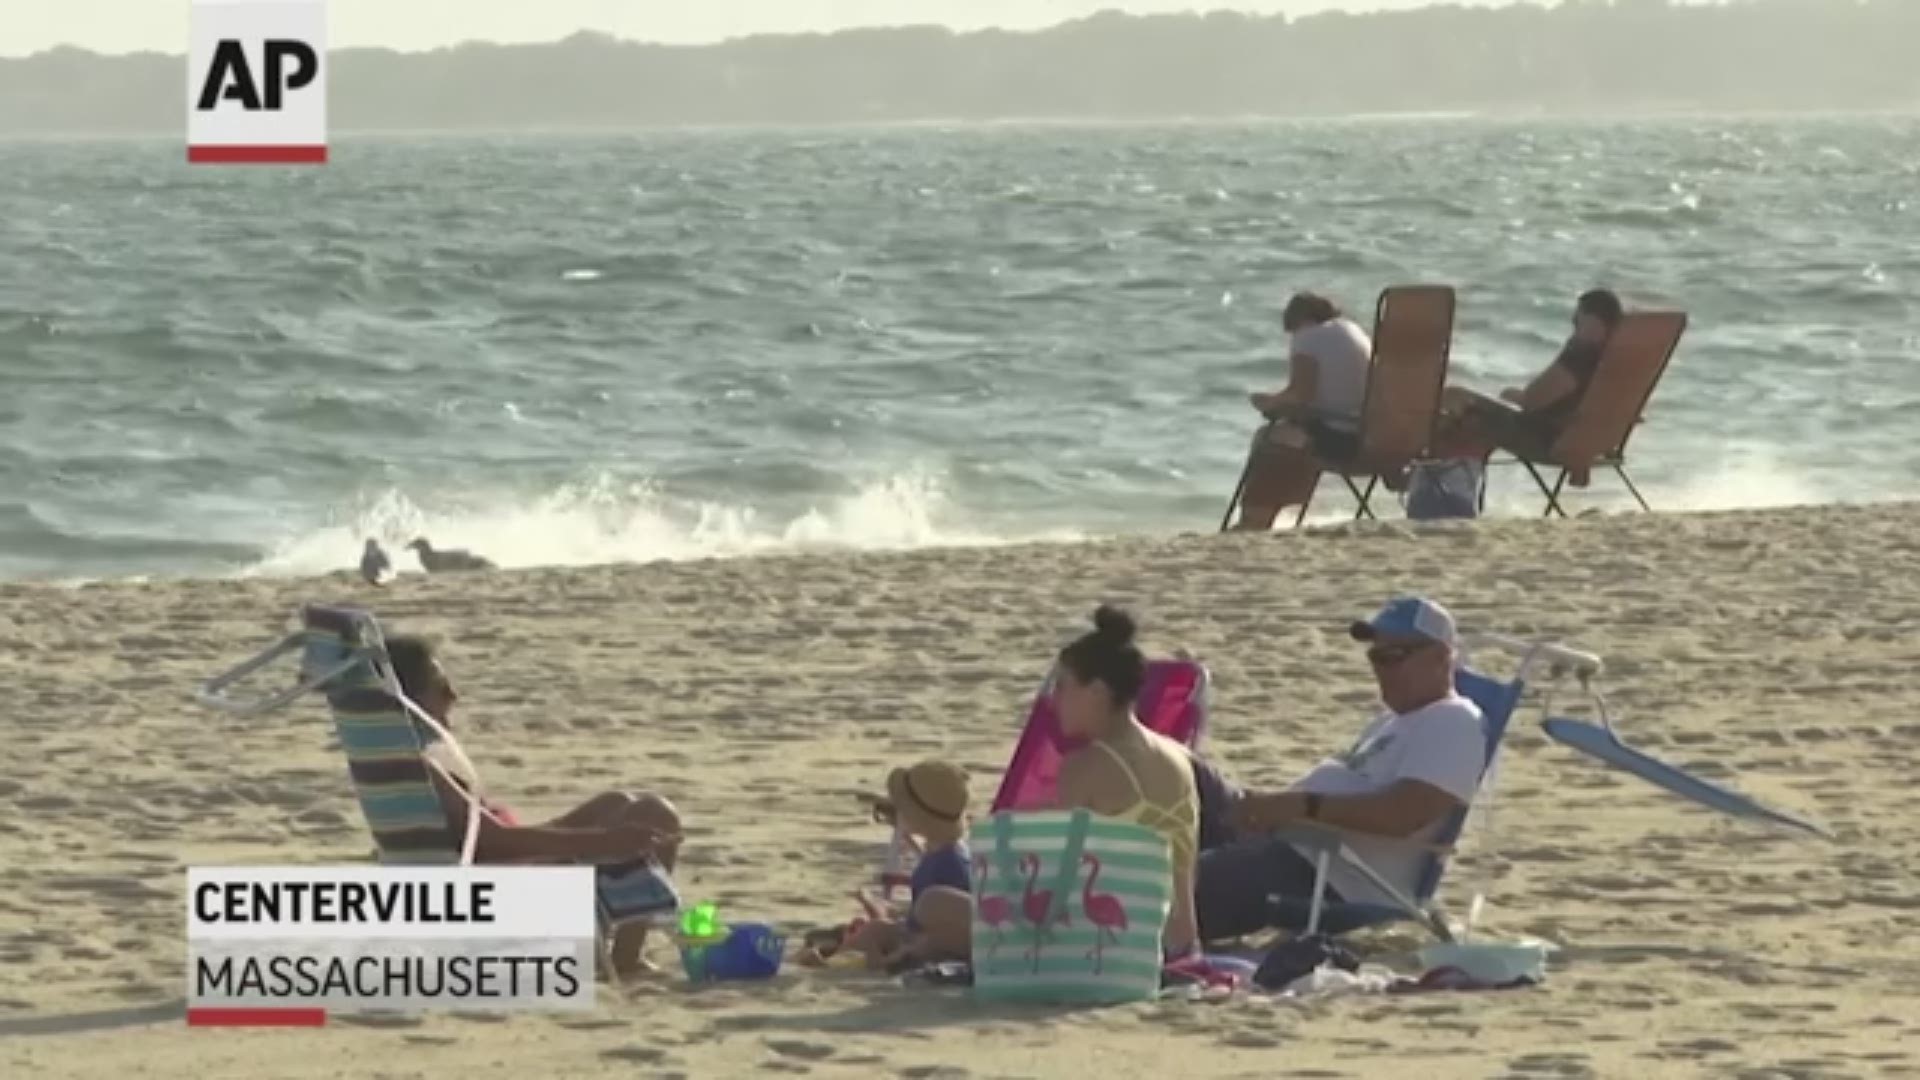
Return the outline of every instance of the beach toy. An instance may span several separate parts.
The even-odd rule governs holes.
[[[727,929],[719,922],[717,906],[714,902],[702,902],[685,911],[682,915],[680,925],[681,936],[685,939],[698,942],[706,942],[722,937]]]
[[[691,981],[734,981],[770,978],[779,972],[787,940],[769,925],[761,923],[744,923],[728,928],[721,928],[718,935],[703,937],[685,936],[680,948],[683,969]],[[683,919],[683,931],[693,919]],[[704,925],[717,927],[717,920]]]

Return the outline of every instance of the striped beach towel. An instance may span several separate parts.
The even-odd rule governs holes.
[[[1150,999],[1158,993],[1162,963],[1162,933],[1172,899],[1172,860],[1166,841],[1146,827],[1095,815],[1083,810],[995,813],[975,835],[975,898],[971,958],[975,995],[988,999],[1078,1004],[1109,1004]]]

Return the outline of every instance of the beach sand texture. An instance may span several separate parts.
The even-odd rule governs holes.
[[[405,579],[378,591],[351,579],[0,587],[0,727],[8,761],[0,784],[0,1073],[10,1077],[745,1076],[1734,1076],[1920,1075],[1920,888],[1920,504],[1326,530],[1310,534],[789,557]],[[1468,629],[1561,639],[1604,654],[1622,733],[1646,749],[1832,828],[1832,844],[1721,819],[1546,741],[1530,708],[1509,738],[1492,824],[1452,872],[1455,909],[1477,881],[1489,887],[1488,933],[1538,935],[1564,946],[1543,988],[1287,1004],[1256,998],[1076,1011],[975,1007],[962,992],[910,989],[859,974],[786,971],[775,984],[688,989],[658,941],[652,954],[671,971],[583,1018],[444,1016],[286,1032],[209,1032],[101,1015],[176,1000],[182,991],[183,866],[196,863],[357,862],[371,846],[317,700],[267,719],[234,720],[191,703],[193,683],[270,642],[304,600],[372,604],[391,630],[439,634],[464,697],[456,728],[497,796],[541,816],[610,786],[655,788],[678,802],[690,825],[682,879],[691,898],[718,900],[725,915],[807,925],[845,916],[884,845],[851,796],[879,786],[889,765],[940,753],[969,766],[984,805],[1048,659],[1103,599],[1133,607],[1152,651],[1192,650],[1215,675],[1211,749],[1237,781],[1278,785],[1351,737],[1373,701],[1364,661],[1342,627],[1390,594],[1414,589],[1444,600]],[[1418,941],[1402,932],[1359,939],[1388,954]]]

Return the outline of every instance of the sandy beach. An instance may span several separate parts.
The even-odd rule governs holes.
[[[1920,504],[1319,530],[1308,534],[794,556],[430,578],[410,575],[379,591],[350,578],[0,587],[0,726],[9,764],[0,780],[0,1073],[10,1077],[735,1076],[764,1072],[821,1076],[1817,1076],[1920,1075],[1920,951],[1913,946],[1920,862]],[[693,989],[665,974],[581,1018],[458,1016],[260,1034],[189,1031],[165,1010],[182,995],[183,867],[192,864],[362,861],[370,842],[318,701],[263,720],[234,720],[193,704],[193,684],[271,641],[305,600],[368,604],[391,629],[440,635],[463,698],[458,730],[493,791],[529,814],[548,814],[607,787],[655,788],[677,802],[690,824],[681,882],[731,915],[805,926],[844,916],[884,844],[851,795],[879,787],[888,766],[937,752],[967,765],[984,804],[1049,659],[1102,599],[1131,606],[1152,652],[1192,651],[1215,676],[1210,751],[1239,782],[1278,785],[1351,737],[1373,701],[1366,666],[1342,627],[1390,594],[1413,589],[1446,601],[1468,629],[1562,640],[1603,654],[1621,731],[1643,748],[1830,827],[1834,843],[1781,835],[1712,815],[1545,740],[1529,706],[1508,741],[1490,830],[1472,835],[1444,897],[1488,889],[1485,933],[1540,936],[1562,946],[1546,985],[1526,990],[1285,1003],[1254,997],[1085,1011],[986,1009],[959,992],[912,989],[862,974],[787,971],[773,984]],[[1360,937],[1368,952],[1392,956],[1418,943],[1407,931]]]

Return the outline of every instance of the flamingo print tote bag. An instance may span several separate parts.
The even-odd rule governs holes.
[[[975,897],[971,953],[974,993],[981,998],[1104,1005],[1152,998],[1158,994],[1162,964],[1162,931],[1171,906],[1173,872],[1168,844],[1152,829],[1079,810],[995,813],[975,835]]]

